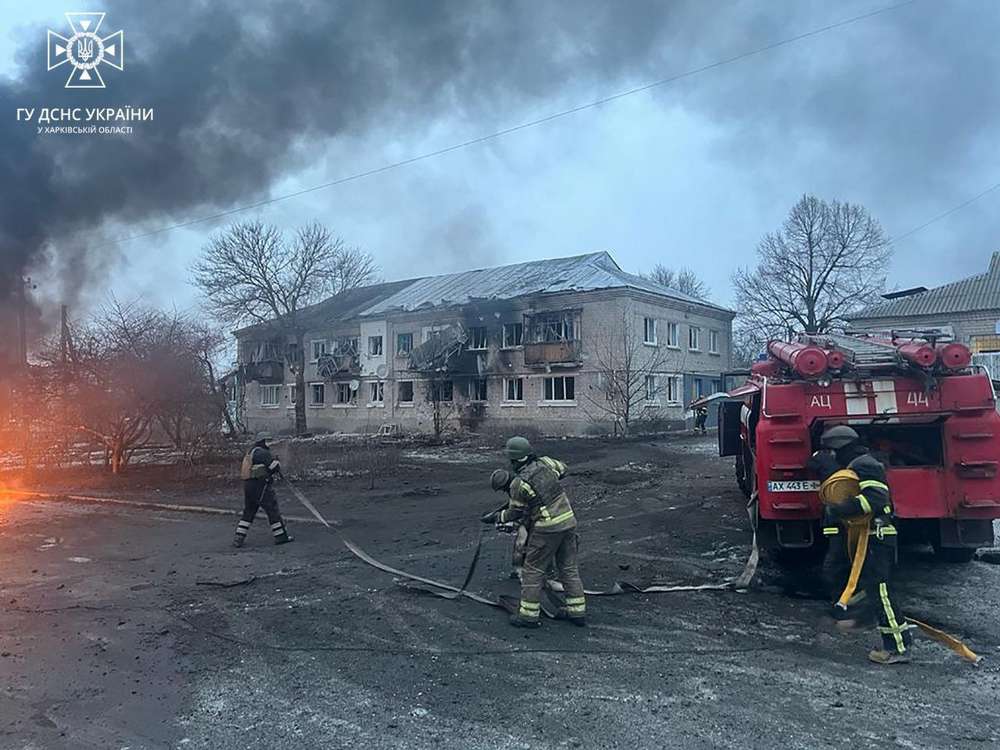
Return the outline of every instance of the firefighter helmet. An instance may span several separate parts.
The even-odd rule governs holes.
[[[532,446],[528,440],[521,436],[515,436],[508,440],[505,447],[505,452],[509,460],[516,462],[520,461],[530,456],[533,452]]]
[[[859,435],[855,430],[846,425],[836,425],[824,431],[821,437],[821,444],[823,448],[838,450],[850,444],[859,440]]]
[[[511,481],[511,477],[510,472],[502,469],[498,469],[493,471],[490,478],[490,483],[493,490],[496,491],[506,490]]]
[[[870,454],[866,453],[851,461],[847,468],[857,474],[860,480],[873,480],[881,482],[885,482],[886,478],[886,473],[885,468],[881,462]]]
[[[254,443],[255,445],[259,443],[265,443],[273,439],[271,433],[264,431],[260,431],[255,434]]]

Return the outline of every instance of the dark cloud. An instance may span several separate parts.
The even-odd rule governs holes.
[[[367,133],[395,134],[418,141],[443,119],[463,118],[483,133],[550,111],[556,102],[584,101],[642,81],[676,74],[876,7],[874,3],[667,2],[663,0],[473,3],[462,0],[416,2],[295,0],[257,5],[231,0],[142,4],[108,0],[105,31],[127,29],[127,71],[110,74],[106,91],[64,91],[62,74],[38,64],[44,29],[23,33],[22,79],[0,83],[0,176],[6,189],[0,205],[0,295],[9,295],[12,279],[32,266],[49,264],[72,292],[94,288],[122,252],[134,252],[138,244],[117,245],[106,240],[122,231],[131,234],[267,197],[275,182],[313,164],[331,139],[364,144]],[[998,91],[1000,12],[987,3],[918,3],[656,90],[650,96],[665,107],[681,107],[714,125],[716,159],[741,175],[758,172],[769,202],[788,207],[805,191],[868,203],[893,232],[904,231],[915,202],[932,214],[977,192],[988,179],[1000,99]],[[119,137],[41,136],[12,116],[18,106],[155,106],[156,122],[137,125],[135,135]],[[478,195],[434,208],[427,221],[427,242],[438,236],[449,246],[425,250],[461,260],[463,243],[476,243],[490,263],[504,261],[503,218],[492,215]],[[995,218],[960,234],[969,246],[983,245],[997,225]],[[380,165],[384,152],[373,146],[369,166]],[[756,238],[739,238],[748,249]]]

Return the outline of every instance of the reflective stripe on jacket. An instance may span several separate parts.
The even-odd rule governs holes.
[[[576,527],[576,520],[567,495],[563,489],[560,480],[567,473],[565,464],[549,457],[540,457],[519,467],[509,489],[510,497],[509,507],[501,513],[501,521],[512,521],[526,518],[531,530],[548,533],[565,531]]]

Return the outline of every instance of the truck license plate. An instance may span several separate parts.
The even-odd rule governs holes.
[[[821,482],[815,480],[794,480],[790,481],[768,481],[767,488],[769,492],[799,492],[818,491]]]

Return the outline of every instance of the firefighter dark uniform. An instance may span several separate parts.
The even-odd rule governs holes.
[[[553,562],[566,595],[565,616],[576,625],[586,625],[586,602],[578,565],[578,547],[577,522],[568,498],[559,481],[566,475],[566,466],[553,458],[535,456],[526,438],[515,437],[508,441],[506,449],[514,474],[508,489],[510,499],[507,507],[483,518],[487,522],[521,522],[529,528],[522,577],[519,610],[511,619],[511,624],[521,627],[540,627],[540,602],[546,571]]]
[[[912,640],[910,625],[893,604],[890,587],[891,570],[895,560],[897,532],[893,522],[893,508],[884,466],[867,452],[851,460],[846,468],[858,477],[858,494],[839,503],[826,505],[824,533],[838,547],[846,548],[853,564],[840,598],[834,605],[834,616],[844,622],[848,616],[858,621],[858,612],[869,617],[874,613],[883,648],[871,651],[868,658],[880,664],[889,664],[907,661]],[[827,463],[820,473],[824,480],[828,479],[839,467]],[[838,453],[852,444],[846,444],[837,449]],[[858,592],[864,592],[864,598],[859,601]]]
[[[248,451],[243,460],[241,471],[244,487],[244,509],[235,531],[234,546],[242,547],[259,507],[263,507],[266,512],[275,544],[282,544],[292,541],[280,512],[273,486],[273,477],[280,472],[280,465],[266,445],[267,436],[258,435],[254,446]]]

